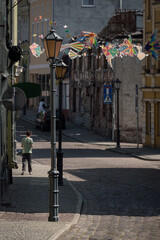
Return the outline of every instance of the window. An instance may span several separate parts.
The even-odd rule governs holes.
[[[95,5],[95,0],[82,0],[82,7],[94,7]]]
[[[151,0],[147,0],[147,19],[151,19],[151,8],[152,10],[151,5]]]
[[[76,57],[73,61],[73,70],[76,70],[77,66],[77,61]]]
[[[44,4],[41,4],[41,11],[43,14],[44,10]]]
[[[82,54],[80,58],[79,56],[79,70],[82,71],[82,62],[83,58],[82,60]]]
[[[44,22],[42,20],[41,25],[41,33],[44,37]],[[41,41],[41,47],[45,47],[43,45],[43,41]]]
[[[88,51],[88,70],[91,70],[92,58],[92,54],[91,56],[92,50],[90,48]]]
[[[47,2],[46,9],[48,13],[49,11],[49,2]]]
[[[73,91],[73,112],[76,112],[76,88],[74,88]]]
[[[158,59],[157,64],[157,73],[160,73],[160,59]]]
[[[36,15],[35,14],[35,10],[33,6],[32,11],[32,16]]]
[[[151,65],[151,56],[148,56],[146,59],[146,73],[150,73]]]
[[[32,23],[32,44],[34,41],[34,35],[33,37],[34,33],[34,23]]]
[[[146,103],[146,132],[147,134],[151,134],[151,103],[147,102]]]
[[[41,87],[42,91],[45,91],[46,90],[45,85],[45,75],[43,75],[45,74],[41,75],[41,79],[42,83]]]
[[[97,53],[96,60],[97,58],[97,70],[100,70],[101,69],[100,60],[101,55],[99,54],[101,53],[100,48],[98,48]]]
[[[98,116],[100,113],[100,87],[97,87],[96,96],[96,110]]]
[[[37,6],[37,16],[39,16],[39,6]]]
[[[157,113],[158,119],[157,118],[158,123],[158,135],[160,135],[160,102],[158,102],[158,115]]]
[[[39,42],[39,21],[37,24],[37,45]]]
[[[108,62],[105,56],[103,57],[104,61],[104,69],[108,69]]]
[[[46,90],[49,91],[50,89],[50,74],[47,74],[47,85]]]
[[[50,33],[49,32],[50,27],[49,24],[49,20],[47,18],[46,25],[46,29],[47,33],[46,34]]]

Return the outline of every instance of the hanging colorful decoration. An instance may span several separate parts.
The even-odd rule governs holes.
[[[157,37],[158,33],[157,35],[158,30],[156,29],[154,33],[152,34],[151,38],[147,43],[145,46],[145,50],[154,58],[157,60],[160,52],[160,40],[157,40]]]
[[[33,55],[33,56],[38,57],[44,52],[42,51],[40,46],[38,44],[34,43],[28,47],[30,48],[30,49]]]
[[[105,46],[103,44],[101,47],[103,52],[105,56],[106,57],[111,55],[111,52],[108,50],[112,49],[113,44],[112,46],[112,44],[107,42]]]
[[[90,43],[91,47],[94,46],[98,46],[96,38],[97,36],[98,35],[92,32],[90,32],[82,31],[81,34],[82,36],[86,37],[86,41],[88,41]]]
[[[79,52],[81,52],[83,50],[84,46],[83,44],[79,42],[74,42],[76,43],[71,43],[70,46],[71,48]]]
[[[139,60],[143,60],[145,58],[146,54],[142,52],[142,47],[139,43],[137,46],[136,44],[137,52],[138,50],[137,57]]]
[[[70,50],[68,54],[68,56],[72,59],[76,58],[78,55],[77,53],[72,50]]]
[[[76,38],[71,36],[70,30],[68,25],[61,21],[61,22],[57,21],[57,20],[53,22],[53,21],[47,18],[44,18],[41,16],[38,17],[35,17],[35,21],[38,22],[41,20],[48,21],[50,26],[54,26],[56,28],[61,27],[63,30],[64,28],[65,38],[70,38],[70,39],[75,42],[65,44],[61,46],[61,51],[63,51],[68,54],[71,59],[73,59],[81,56],[77,54],[79,53],[85,49],[89,49],[99,47],[101,47],[102,51],[102,54],[104,54],[109,65],[112,67],[112,59],[116,57],[121,57],[128,56],[132,57],[136,55],[139,60],[145,59],[143,58],[148,55],[142,52],[142,47],[140,44],[136,45],[135,46],[132,42],[131,36],[127,37],[129,38],[124,39],[123,43],[119,44],[113,44],[108,42],[104,45],[105,44],[101,45],[97,41],[97,34],[92,32],[84,31],[81,32],[80,36],[76,37]],[[160,52],[160,40],[157,39],[157,30],[155,30],[155,31],[151,37],[151,38],[147,43],[145,47],[145,50],[152,56],[157,60]],[[31,51],[34,56],[39,57],[43,51],[42,51],[40,46],[38,45],[39,44],[35,45],[37,43],[33,43],[30,47]],[[88,54],[84,52],[80,55],[83,56],[88,56]],[[43,39],[43,34],[39,34],[39,38]],[[33,36],[33,38],[37,36],[36,32]],[[94,55],[97,57],[96,55],[92,53]]]
[[[125,49],[121,51],[122,54],[127,55],[133,57],[135,55],[137,55],[137,53],[134,47],[135,45],[132,44],[132,40],[130,35],[129,38],[130,39],[124,39],[124,42],[119,46],[123,46],[124,48]]]

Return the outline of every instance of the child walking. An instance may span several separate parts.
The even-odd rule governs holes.
[[[26,159],[28,162],[28,170],[30,175],[32,175],[32,168],[31,159],[32,153],[33,143],[33,139],[31,137],[32,132],[29,129],[26,133],[26,137],[22,139],[21,146],[23,148],[22,153],[22,171],[21,175],[24,175],[24,171],[26,171]]]

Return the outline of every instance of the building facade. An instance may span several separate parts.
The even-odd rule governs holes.
[[[17,44],[17,1],[12,1],[6,0],[8,1],[0,1],[0,53],[1,51],[0,60],[0,100],[1,98],[0,105],[0,200],[2,199],[3,193],[10,183],[12,185],[12,168],[17,168],[17,164],[15,160],[15,124],[14,111],[8,111],[8,108],[4,107],[3,102],[4,98],[4,94],[10,86],[11,87],[15,82],[15,68],[16,70],[15,63],[17,61],[15,57],[14,50],[18,51],[20,49],[16,46]]]
[[[23,67],[23,72],[19,77],[19,82],[28,82],[29,80],[29,60],[30,62],[29,55],[29,38],[30,34],[29,29],[30,31],[29,25],[30,9],[30,5],[28,0],[23,0],[25,1],[21,1],[18,5],[18,42],[19,46],[23,49],[23,57],[20,62],[19,65]]]
[[[119,100],[120,112],[119,118],[120,122],[121,141],[142,143],[142,115],[143,111],[142,98],[142,93],[139,89],[142,87],[141,74],[142,63],[136,56],[132,57],[126,56],[122,58],[117,57],[112,60],[112,69],[109,65],[100,47],[86,50],[83,51],[79,57],[73,60],[70,83],[70,119],[75,123],[113,140],[116,140],[116,131],[117,121],[116,123],[117,111],[116,93],[113,83],[117,78],[121,80],[120,96]],[[143,40],[142,29],[137,32],[137,27],[136,22],[137,11],[126,11],[122,12],[118,12],[109,22],[108,26],[104,28],[99,35],[99,38],[102,42],[114,40],[114,43],[118,43],[121,44],[125,38],[131,35],[134,44],[142,43]],[[112,88],[112,101],[106,103],[104,97],[104,88],[108,86]],[[126,20],[131,18],[132,26]]]
[[[143,145],[147,147],[160,148],[160,59],[156,60],[150,55],[145,59],[145,63],[143,67],[143,71],[142,75],[143,85],[142,92],[143,90],[143,102],[144,106],[143,123]],[[145,0],[144,3],[145,14],[144,15],[144,47],[156,29],[158,30],[158,38],[160,38],[159,32],[160,30],[160,2],[152,0]]]
[[[62,1],[54,0],[50,0],[46,1],[42,0],[30,0],[30,45],[35,42],[39,44],[43,47],[39,35],[46,35],[49,31],[52,24],[57,34],[63,38],[63,43],[70,42],[72,38],[81,34],[81,31],[88,31],[98,33],[108,22],[111,16],[113,16],[115,9],[131,9],[135,8],[135,3],[124,0],[122,5],[122,1],[116,0],[112,1],[94,0],[89,1],[87,0],[60,0]],[[29,80],[30,81],[36,83],[40,83],[42,90],[42,95],[49,106],[49,88],[50,74],[49,65],[46,61],[45,53],[40,56],[41,57],[36,58],[30,53]],[[63,83],[63,111],[69,112],[69,79],[66,79]],[[37,108],[39,99],[33,99],[29,102],[30,107]],[[141,1],[136,1],[137,9],[142,9]],[[60,54],[60,58],[63,56]],[[57,92],[57,98],[58,96],[58,91]]]

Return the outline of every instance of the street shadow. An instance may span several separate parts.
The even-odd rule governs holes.
[[[73,182],[74,186],[79,190],[83,197],[87,202],[87,213],[90,215],[106,215],[129,216],[160,216],[160,170],[155,169],[151,169],[127,168],[99,168],[97,169],[92,169],[66,170],[66,172],[77,177],[78,181]]]
[[[79,148],[73,149],[69,149],[71,148],[66,149],[62,149],[63,153],[63,157],[64,159],[69,158],[73,159],[78,158],[93,158],[94,161],[94,158],[113,158],[111,157],[117,158],[115,157],[119,158],[120,156],[120,155],[124,158],[128,158],[128,155],[126,154],[120,154],[116,152],[101,150],[103,149],[89,149],[84,147],[84,148],[77,149]],[[47,148],[39,149],[41,148],[33,148],[32,153],[33,151],[32,157],[33,161],[34,159],[45,158],[50,158],[51,156],[51,149]],[[57,150],[58,152],[58,149]]]
[[[7,193],[3,196],[2,204],[1,209],[2,212],[19,213],[30,214],[48,214],[49,212],[49,205],[50,201],[49,190],[49,178],[47,177],[34,177],[32,176],[28,177],[22,176],[24,177],[18,177],[18,175],[12,180],[14,181],[14,185],[10,186]],[[77,211],[76,207],[77,201],[76,197],[75,196],[73,200],[74,193],[72,188],[67,184],[67,180],[65,178],[64,181],[64,186],[59,186],[59,213],[76,213]]]

